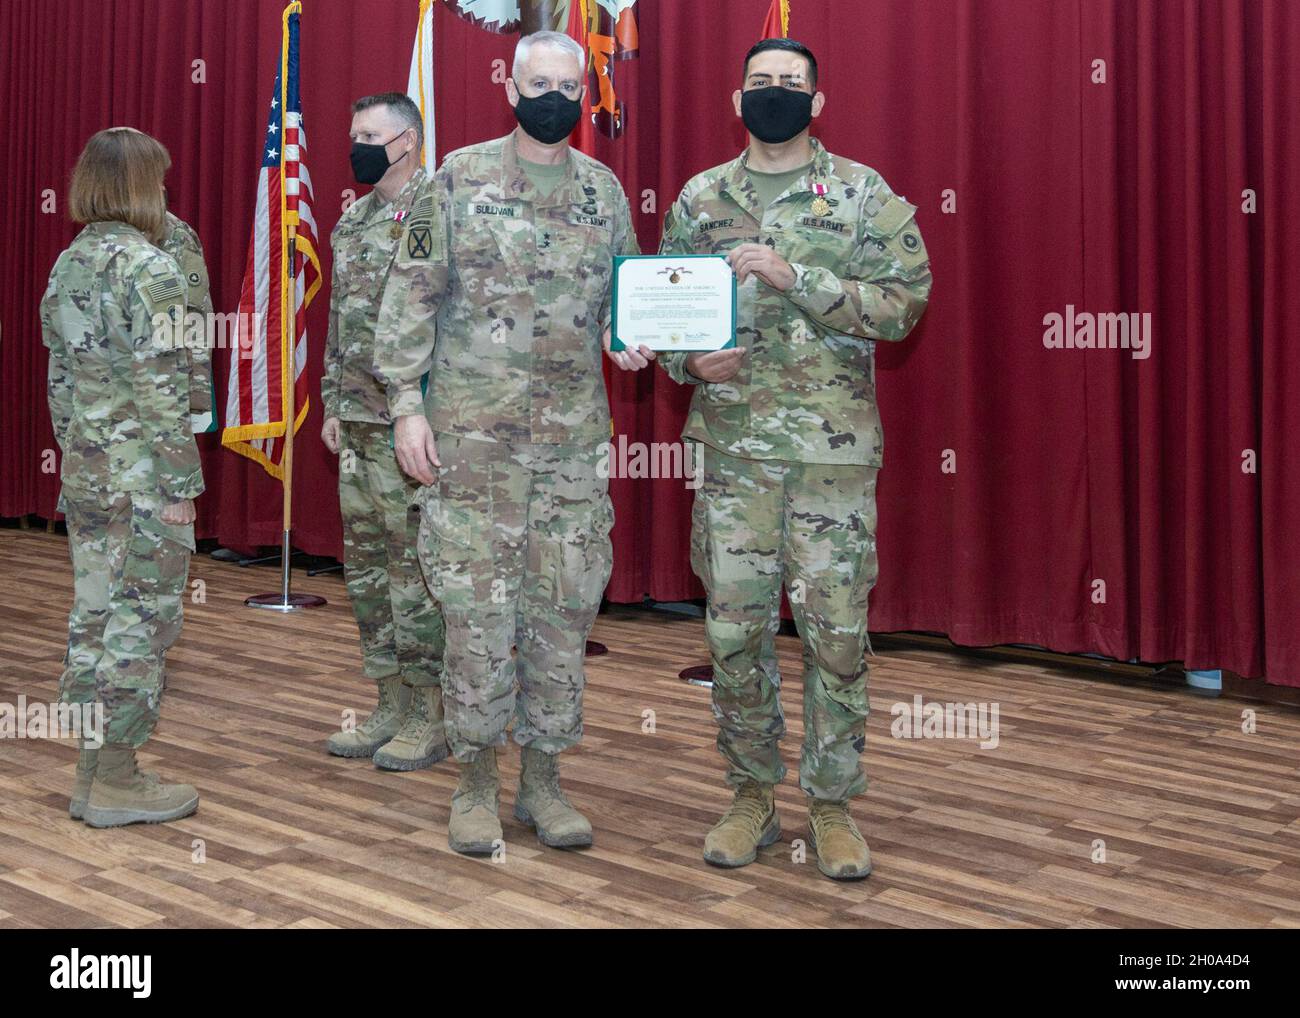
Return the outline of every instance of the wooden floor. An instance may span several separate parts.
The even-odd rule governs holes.
[[[876,873],[865,883],[835,884],[795,857],[795,839],[807,840],[805,804],[792,772],[779,792],[784,836],[748,868],[724,872],[701,861],[702,837],[727,800],[706,690],[677,680],[679,668],[702,660],[702,623],[623,609],[600,617],[593,634],[611,653],[589,660],[585,742],[563,760],[567,789],[595,824],[596,845],[581,853],[548,850],[510,816],[519,760],[513,746],[504,757],[502,813],[508,849],[500,863],[457,856],[445,844],[453,765],[398,776],[324,754],[323,744],[346,708],[369,710],[373,696],[360,678],[355,630],[339,577],[299,578],[298,587],[329,597],[329,607],[285,619],[242,608],[242,597],[277,585],[271,569],[244,570],[197,555],[190,575],[206,584],[206,604],[188,606],[184,636],[171,655],[162,724],[141,758],[169,778],[193,782],[203,796],[198,813],[177,823],[97,832],[66,816],[75,754],[66,742],[0,740],[0,927],[296,926],[1300,927],[1300,713],[1098,680],[1044,668],[975,660],[929,651],[882,652],[873,664],[866,764],[871,786],[853,809],[872,847]],[[55,697],[71,589],[64,538],[33,531],[0,530],[0,703]],[[891,738],[891,705],[923,700],[998,703],[1001,744],[985,751],[972,740]],[[794,768],[801,731],[796,641],[782,637],[788,762]],[[1240,731],[1245,709],[1257,711],[1256,734]],[[646,711],[654,711],[655,733],[642,733]]]

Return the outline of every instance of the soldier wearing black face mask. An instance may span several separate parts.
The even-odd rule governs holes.
[[[356,727],[331,734],[326,747],[332,755],[370,759],[380,769],[405,771],[427,767],[446,756],[440,681],[444,634],[441,615],[424,584],[414,547],[419,518],[408,510],[417,486],[402,475],[394,458],[386,392],[371,373],[380,308],[391,265],[410,221],[431,218],[435,203],[432,180],[420,163],[423,125],[418,106],[403,93],[384,93],[360,98],[353,106],[351,162],[356,182],[375,186],[347,208],[331,235],[332,264],[330,310],[321,392],[324,411],[322,442],[339,457],[339,499],[343,523],[345,578],[360,636],[364,674],[377,685],[378,707]]]
[[[558,756],[582,739],[583,652],[612,566],[612,507],[602,463],[611,428],[600,359],[611,315],[612,259],[638,252],[627,197],[613,172],[566,141],[581,114],[587,55],[568,35],[543,31],[520,38],[505,91],[519,124],[510,134],[448,153],[433,178],[438,205],[432,217],[412,217],[391,269],[376,334],[375,375],[386,382],[398,464],[421,484],[419,554],[429,588],[443,609],[447,630],[443,685],[447,742],[461,770],[448,821],[448,845],[462,854],[494,854],[501,844],[499,756],[511,724],[522,762],[514,812],[548,847],[569,848],[592,844],[592,825],[560,788]],[[610,354],[621,367],[648,362],[639,350]],[[418,380],[428,372],[429,388],[422,396]]]
[[[567,138],[577,124],[581,114],[581,104],[579,100],[565,95],[563,89],[556,89],[534,96],[526,95],[516,80],[512,78],[518,98],[515,107],[516,117],[524,131],[543,145],[555,145]]]
[[[400,132],[386,143],[366,143],[354,140],[350,152],[350,161],[355,180],[362,185],[374,185],[380,182],[391,167],[407,157],[412,150],[405,151],[391,161],[388,155],[388,146],[399,139],[406,132]]]
[[[866,788],[861,762],[868,704],[866,663],[868,594],[876,578],[875,487],[883,449],[874,385],[873,344],[904,339],[921,315],[932,286],[927,254],[909,206],[871,168],[828,152],[807,130],[824,105],[813,54],[792,39],[767,39],[750,49],[733,103],[751,136],[745,153],[690,180],[665,217],[662,254],[725,254],[738,282],[736,348],[706,353],[666,353],[658,358],[673,379],[696,386],[683,437],[702,443],[704,475],[693,513],[691,563],[709,593],[705,631],[713,664],[713,708],[735,801],[705,838],[704,857],[716,866],[744,866],[781,835],[773,792],[785,773],[778,744],[784,728],[775,645],[781,590],[785,585],[803,644],[804,740],[799,770],[820,870],[833,879],[863,879],[872,869],[868,848],[849,813],[848,800]]]

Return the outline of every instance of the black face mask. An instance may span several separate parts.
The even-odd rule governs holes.
[[[543,144],[554,144],[568,137],[576,125],[581,115],[581,101],[568,99],[559,90],[553,90],[536,97],[527,97],[520,92],[515,111],[518,121],[527,134]]]
[[[806,128],[811,120],[812,95],[777,85],[753,89],[742,92],[741,107],[742,118],[747,130],[762,142],[776,144],[790,140]]]
[[[384,144],[367,144],[359,142],[353,142],[350,153],[350,160],[355,180],[362,185],[375,185],[391,166],[409,153],[405,153],[391,164],[386,153],[386,145],[392,143],[400,134]]]

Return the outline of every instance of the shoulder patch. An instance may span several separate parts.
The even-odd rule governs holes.
[[[410,211],[410,218],[412,222],[431,221],[433,217],[435,207],[433,194],[425,194],[417,198]]]
[[[895,227],[893,233],[878,239],[892,254],[904,269],[910,272],[928,262],[929,256],[919,230],[914,220],[915,207],[899,199],[891,199],[882,210],[881,216],[891,211],[891,206],[895,205],[902,206],[905,215],[894,214],[896,218],[901,218],[901,223]]]
[[[173,310],[183,305],[185,300],[185,287],[179,274],[168,272],[157,272],[150,269],[149,280],[141,285],[141,292],[145,303],[151,314],[167,313],[176,314]]]
[[[167,277],[145,285],[144,289],[153,303],[163,302],[170,298],[183,298],[183,291],[180,281],[174,277]]]
[[[416,260],[427,260],[432,257],[433,249],[432,229],[427,225],[412,225],[407,232],[407,242],[406,251],[408,258]]]
[[[144,263],[144,279],[141,284],[151,293],[167,294],[173,289],[183,292],[182,276],[177,261],[171,256],[165,253],[156,255]]]
[[[873,197],[868,199],[866,226],[867,232],[874,237],[882,239],[893,237],[911,221],[917,208],[893,194],[882,205]],[[872,207],[877,207],[878,211],[871,213]]]
[[[430,192],[417,198],[407,219],[403,245],[398,254],[406,261],[417,261],[444,260],[446,256],[444,231],[441,217],[437,215],[435,195]]]

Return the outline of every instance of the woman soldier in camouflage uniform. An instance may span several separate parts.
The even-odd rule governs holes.
[[[194,812],[199,799],[193,786],[164,784],[137,768],[136,752],[156,727],[163,684],[164,655],[180,633],[182,596],[193,546],[194,499],[203,489],[200,462],[189,419],[190,366],[180,334],[186,299],[185,279],[174,259],[158,248],[166,228],[163,177],[171,161],[156,139],[129,128],[112,128],[91,137],[73,172],[69,200],[71,218],[86,226],[55,263],[41,307],[44,344],[49,348],[48,396],[54,431],[62,452],[60,511],[65,512],[74,574],[74,597],[60,697],[66,702],[104,704],[103,746],[83,742],[69,813],[95,827],[173,820]]]

